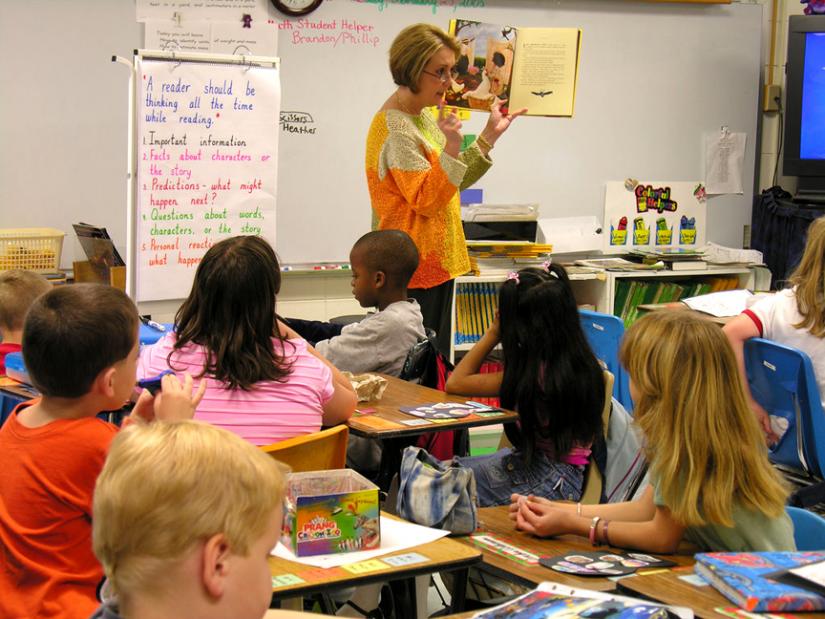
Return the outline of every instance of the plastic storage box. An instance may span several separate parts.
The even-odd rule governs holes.
[[[44,273],[53,273],[59,270],[63,241],[65,234],[62,230],[50,228],[7,228],[0,230],[0,271],[16,269],[20,269]]]

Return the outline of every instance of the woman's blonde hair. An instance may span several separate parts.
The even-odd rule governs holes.
[[[800,262],[790,277],[790,281],[795,288],[795,294],[799,312],[804,319],[793,327],[808,330],[812,335],[821,338],[825,335],[825,217],[820,217],[812,222],[808,228],[806,245]]]
[[[620,351],[620,359],[630,375],[636,397],[634,418],[644,433],[647,455],[659,493],[677,521],[686,526],[699,526],[710,523],[732,526],[734,504],[775,517],[783,512],[787,491],[768,459],[763,435],[745,397],[733,351],[718,324],[684,311],[660,311],[644,316],[626,332]]]
[[[95,489],[93,507],[93,541],[94,551],[114,589],[121,596],[133,595],[164,582],[164,575],[197,543],[219,533],[224,534],[233,553],[246,556],[251,545],[263,535],[283,497],[285,481],[280,465],[269,456],[231,432],[197,421],[183,421],[172,423],[135,424],[119,433],[113,443]]]
[[[419,93],[418,84],[423,70],[434,54],[444,47],[452,50],[457,58],[460,52],[460,47],[456,39],[451,35],[439,28],[430,24],[420,23],[405,27],[396,37],[391,45],[389,56],[389,65],[395,85],[408,87],[413,93]]]

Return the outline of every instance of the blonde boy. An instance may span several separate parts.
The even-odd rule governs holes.
[[[18,270],[0,271],[0,376],[5,375],[5,357],[8,353],[21,351],[23,326],[26,313],[36,298],[50,290],[52,286],[44,277],[31,271]]]
[[[23,351],[26,367],[42,398],[19,404],[0,429],[0,617],[53,617],[63,619],[87,619],[97,606],[95,591],[104,574],[91,549],[92,496],[95,483],[117,428],[95,416],[102,411],[119,409],[131,396],[135,388],[138,347],[138,315],[135,305],[124,293],[112,287],[94,284],[61,286],[37,298],[27,314],[23,336]],[[163,378],[162,392],[154,398],[145,390],[134,407],[133,416],[171,420],[191,417],[204,390],[192,395],[192,377],[187,375],[184,387],[171,374]]]
[[[116,599],[104,603],[93,617],[103,619],[131,618],[260,619],[267,610],[272,594],[271,574],[267,560],[281,533],[281,506],[285,483],[280,467],[272,458],[229,431],[197,421],[130,426],[115,439],[95,489],[93,533],[95,553],[103,565]]]

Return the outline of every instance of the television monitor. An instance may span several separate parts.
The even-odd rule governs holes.
[[[819,202],[825,201],[825,15],[806,16],[793,16],[789,18],[788,47],[786,64],[785,121],[785,133],[783,147],[783,175],[798,177],[797,199]]]

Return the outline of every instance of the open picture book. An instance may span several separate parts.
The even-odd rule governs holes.
[[[574,28],[516,28],[466,20],[451,20],[449,31],[460,43],[460,52],[455,75],[444,98],[448,105],[467,109],[488,110],[496,98],[508,100],[507,107],[514,110],[527,108],[527,116],[573,116],[581,37],[581,30]]]

